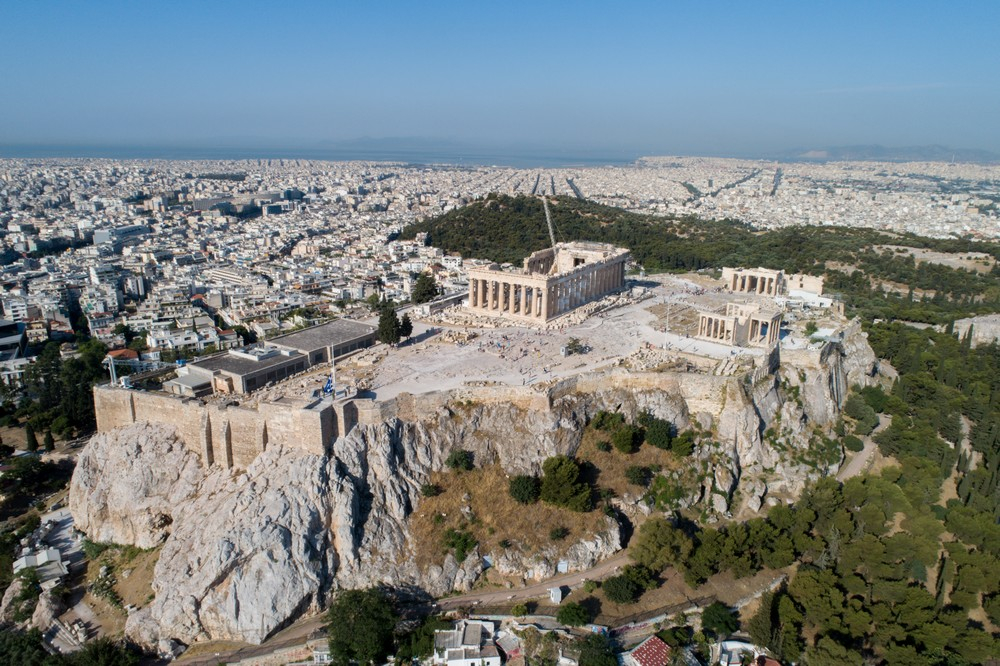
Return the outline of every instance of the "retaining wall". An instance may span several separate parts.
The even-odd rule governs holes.
[[[355,398],[336,401],[301,401],[284,398],[275,402],[261,402],[254,408],[237,405],[208,404],[196,399],[102,385],[94,388],[98,431],[105,431],[140,421],[173,425],[187,447],[198,454],[206,466],[216,464],[244,469],[267,447],[279,444],[319,454],[327,453],[334,439],[357,426],[376,425],[395,418],[411,422],[419,421],[456,402],[514,405],[524,410],[548,411],[555,401],[575,393],[594,393],[614,389],[655,390],[680,396],[685,400],[691,413],[715,413],[721,409],[725,387],[736,378],[681,372],[633,372],[617,369],[612,371],[578,375],[544,387],[474,386],[415,395],[404,393],[388,401]]]

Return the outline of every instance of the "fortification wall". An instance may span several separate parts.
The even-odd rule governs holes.
[[[98,431],[102,432],[141,421],[171,425],[188,448],[199,455],[205,466],[213,464],[244,469],[270,445],[281,445],[318,453],[326,452],[336,433],[336,414],[330,405],[291,403],[261,403],[256,410],[236,405],[205,404],[198,400],[155,393],[114,388],[105,385],[94,388],[94,396]]]
[[[835,351],[839,350],[839,345],[835,342],[829,341],[818,347],[812,348],[785,350],[781,350],[781,358],[782,362],[791,366],[802,369],[821,370],[828,362],[830,357]]]
[[[99,386],[94,389],[98,428],[102,432],[140,421],[172,425],[188,448],[199,455],[204,464],[244,469],[262,452],[270,446],[280,445],[318,453],[327,452],[335,437],[345,434],[356,425],[377,425],[395,418],[410,422],[421,421],[458,402],[511,405],[527,411],[549,411],[555,401],[573,394],[594,393],[617,389],[636,390],[655,390],[682,397],[692,413],[704,412],[715,414],[722,408],[726,386],[734,378],[694,373],[672,372],[633,372],[617,369],[612,371],[580,375],[543,387],[470,386],[450,391],[431,392],[417,395],[403,393],[388,401],[356,399],[310,404],[293,400],[261,403],[254,409],[238,405],[206,404],[199,400],[149,392]]]

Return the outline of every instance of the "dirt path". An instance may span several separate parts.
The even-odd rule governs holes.
[[[877,447],[874,441],[874,436],[880,432],[891,423],[891,417],[884,414],[879,414],[879,423],[870,435],[864,438],[864,445],[862,451],[858,452],[845,466],[841,468],[837,475],[837,480],[843,482],[866,471],[872,460]]]
[[[591,568],[582,572],[570,573],[554,577],[542,582],[520,588],[482,591],[443,599],[438,602],[438,609],[448,610],[467,606],[501,604],[508,602],[528,600],[548,596],[549,589],[555,587],[576,587],[588,580],[602,580],[612,575],[619,569],[630,562],[627,553],[623,551]]]

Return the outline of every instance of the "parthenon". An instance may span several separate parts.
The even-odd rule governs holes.
[[[497,263],[486,267],[468,269],[469,285],[468,308],[475,312],[522,321],[546,322],[585,304],[623,288],[625,283],[625,269],[629,254],[628,250],[608,244],[589,242],[569,242],[536,252],[526,258],[521,271],[503,271]]]

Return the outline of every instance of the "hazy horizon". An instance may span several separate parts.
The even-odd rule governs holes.
[[[839,146],[940,146],[1000,153],[1000,48],[984,26],[1000,24],[1000,4],[979,2],[957,5],[844,3],[836,6],[631,3],[611,10],[605,3],[479,5],[444,2],[424,7],[393,3],[336,6],[309,2],[285,4],[180,2],[162,5],[107,2],[85,3],[20,3],[7,7],[0,31],[0,55],[7,64],[0,116],[0,144],[7,146],[126,146],[254,149],[309,148],[316,144],[407,139],[491,150],[631,156],[658,155],[754,156]]]
[[[686,153],[661,153],[544,146],[497,146],[410,137],[362,138],[344,141],[248,142],[144,145],[140,144],[0,144],[0,159],[101,159],[124,160],[215,161],[290,159],[332,161],[385,162],[436,165],[497,166],[517,168],[548,168],[627,165],[644,158],[661,157],[679,157],[754,160],[779,162],[868,161],[906,162],[933,161],[950,161],[976,163],[1000,163],[1000,154],[972,149],[943,146],[920,146],[890,147],[875,145],[866,146],[812,147],[809,152],[802,148],[762,153],[696,152]],[[852,155],[851,150],[866,151],[862,157]],[[816,154],[829,149],[833,151],[829,155]]]

